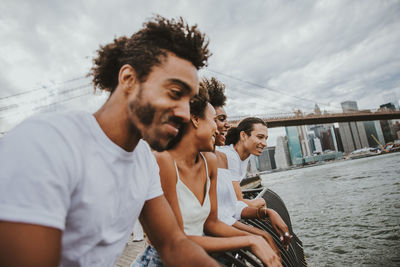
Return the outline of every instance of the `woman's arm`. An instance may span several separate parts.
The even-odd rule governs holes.
[[[174,214],[178,222],[179,227],[182,231],[184,230],[182,216],[179,205],[176,190],[177,177],[173,160],[169,152],[158,152],[154,154],[160,169],[160,179],[162,188],[166,199],[171,207]]]
[[[191,266],[218,266],[218,264],[197,244],[186,237],[181,229],[180,230],[175,217],[168,203],[163,196],[159,196],[159,197],[147,200],[144,205],[140,215],[140,220],[153,245],[157,250],[165,266],[187,266],[187,262],[191,262]]]
[[[247,232],[228,225],[218,220],[218,216],[217,193],[216,189],[217,183],[217,168],[216,155],[210,153],[205,154],[207,160],[210,180],[210,189],[209,193],[211,205],[210,213],[204,225],[204,232],[219,237],[191,236],[189,238],[201,246],[207,251],[211,252],[231,250],[235,249],[248,247],[265,264],[269,266],[281,266],[280,259],[269,244],[260,236],[256,236]]]
[[[279,256],[280,254],[279,250],[276,245],[272,237],[266,232],[262,230],[255,227],[250,226],[242,223],[238,221],[237,221],[233,224],[233,228],[234,227],[243,231],[244,231],[263,237],[268,243],[277,255]]]
[[[243,198],[243,194],[241,189],[240,182],[238,181],[232,181],[233,187],[238,200],[241,201],[245,202],[248,206],[257,208],[262,207],[266,207],[266,203],[264,199],[263,198],[251,199],[253,200],[245,199]]]
[[[290,242],[292,237],[289,232],[289,230],[286,224],[282,219],[278,213],[272,209],[262,208],[247,207],[243,209],[241,214],[241,218],[246,219],[250,219],[254,218],[263,219],[269,218],[271,223],[276,232],[280,237],[280,239],[282,242],[286,247],[287,248]]]
[[[210,184],[209,197],[211,206],[210,213],[204,225],[204,232],[210,235],[222,237],[240,236],[244,236],[249,235],[249,233],[239,230],[222,222],[218,218],[218,212],[217,189],[216,191],[217,183],[217,159],[214,153],[203,153],[206,157],[208,165]]]

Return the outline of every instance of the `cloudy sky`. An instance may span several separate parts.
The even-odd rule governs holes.
[[[201,71],[200,75],[217,77],[227,85],[228,104],[227,111],[230,116],[264,114],[289,113],[296,109],[311,111],[317,102],[321,109],[331,111],[340,110],[340,102],[347,100],[356,100],[360,109],[374,109],[389,101],[397,102],[400,95],[400,1],[359,0],[297,1],[256,0],[252,1],[233,0],[173,1],[155,0],[87,1],[33,1],[3,0],[0,7],[0,131],[6,131],[25,117],[45,109],[80,108],[94,110],[105,100],[105,95],[94,96],[89,78],[84,78],[91,66],[91,60],[100,44],[106,44],[121,35],[130,35],[139,29],[144,21],[156,13],[170,18],[181,16],[190,24],[198,24],[199,28],[208,35],[213,56],[209,59],[209,66]]]

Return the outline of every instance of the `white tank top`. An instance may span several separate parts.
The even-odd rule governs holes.
[[[179,176],[179,172],[175,160],[174,162],[176,170],[177,176],[176,191],[182,217],[185,235],[192,235],[199,236],[203,235],[203,230],[204,224],[209,215],[210,211],[210,201],[209,197],[210,181],[208,174],[208,169],[207,162],[204,156],[200,153],[205,163],[206,175],[206,190],[203,205],[201,205],[199,201],[193,193],[181,180]]]

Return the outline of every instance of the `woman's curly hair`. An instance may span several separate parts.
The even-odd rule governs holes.
[[[209,99],[210,104],[214,107],[222,107],[225,105],[226,101],[225,90],[225,86],[222,82],[218,81],[215,77],[211,77],[211,79],[203,78],[201,82],[200,83],[200,88],[204,88],[208,91]]]
[[[129,38],[124,36],[115,39],[113,43],[102,46],[97,50],[98,56],[93,59],[93,66],[89,75],[93,75],[93,83],[95,88],[113,92],[118,84],[118,76],[120,69],[123,65],[128,64],[133,67],[140,82],[144,82],[153,67],[159,65],[169,52],[192,63],[197,70],[207,65],[207,61],[211,54],[208,48],[209,42],[205,35],[198,30],[197,25],[191,26],[187,25],[181,16],[178,20],[172,19],[168,20],[158,14],[154,19],[144,23],[143,28]]]

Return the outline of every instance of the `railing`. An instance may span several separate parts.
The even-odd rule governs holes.
[[[307,266],[307,264],[304,253],[302,243],[294,233],[292,227],[289,214],[281,198],[275,193],[268,189],[258,188],[260,189],[249,189],[243,191],[245,198],[251,199],[261,197],[265,199],[268,204],[268,207],[274,209],[282,218],[288,226],[290,233],[293,237],[287,251],[282,245],[278,235],[274,231],[272,226],[268,220],[249,219],[241,220],[241,222],[260,229],[268,233],[272,237],[280,252],[283,266],[292,267],[302,267]],[[237,266],[241,267],[248,266],[263,266],[261,262],[250,251],[243,249],[222,253],[216,253],[211,255],[215,258],[224,266]]]

